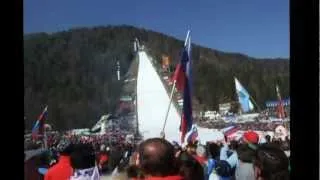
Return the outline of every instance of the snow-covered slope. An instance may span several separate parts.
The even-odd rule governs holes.
[[[159,137],[161,132],[169,102],[169,96],[164,87],[159,76],[156,71],[146,53],[142,51],[143,52],[139,52],[139,65],[137,83],[137,109],[139,126],[139,130],[144,139],[155,137]],[[180,116],[177,110],[172,104],[170,110],[168,117],[165,132],[166,139],[170,141],[179,141],[180,137],[179,130],[180,120]]]
[[[222,140],[224,139],[224,135],[223,135],[222,131],[220,131],[216,129],[210,129],[197,126],[196,125],[198,132],[198,138],[201,144],[206,144],[206,142]]]
[[[139,126],[139,130],[144,139],[155,137],[159,137],[161,132],[169,102],[169,96],[160,78],[152,64],[151,61],[145,52],[139,52],[139,65],[137,83],[137,109]],[[180,121],[180,115],[172,103],[169,113],[165,131],[165,138],[170,141],[175,141],[180,142],[180,135],[179,131]],[[223,134],[219,131],[212,129],[202,128],[197,126],[199,139],[203,144],[207,141],[219,140],[223,139]]]

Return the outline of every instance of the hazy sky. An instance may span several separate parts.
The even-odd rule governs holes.
[[[246,54],[250,56],[263,58],[268,57],[289,57],[289,0],[183,0],[107,0],[24,0],[24,29],[25,33],[36,32],[54,32],[80,26],[113,25],[127,24],[145,28],[171,35],[180,39],[184,39],[187,30],[191,29],[192,42],[197,44],[216,49],[229,52],[237,52]]]

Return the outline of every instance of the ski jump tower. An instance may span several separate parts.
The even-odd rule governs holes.
[[[117,63],[116,68],[117,66],[117,80],[120,81],[120,77],[121,79],[120,74],[120,63],[118,59]]]
[[[134,52],[138,52],[140,49],[140,44],[138,38],[135,38],[134,43]]]

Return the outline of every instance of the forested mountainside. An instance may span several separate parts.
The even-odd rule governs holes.
[[[29,130],[46,103],[49,105],[48,122],[58,129],[63,129],[87,127],[91,127],[102,114],[114,111],[118,104],[123,81],[116,81],[116,61],[119,60],[121,65],[121,74],[125,75],[134,57],[133,48],[133,40],[137,37],[146,48],[150,55],[160,63],[162,55],[169,55],[172,68],[177,63],[183,42],[172,37],[152,31],[123,25],[124,26],[112,26],[88,28],[79,28],[50,34],[42,33],[28,34],[24,36],[24,99],[25,115],[27,119],[26,125]],[[289,61],[285,59],[256,59],[237,53],[226,53],[192,44],[192,52],[194,83],[194,99],[205,109],[217,108],[219,103],[236,100],[233,77],[236,76],[260,105],[263,105],[264,101],[276,98],[275,83],[279,84],[284,97],[289,96]]]

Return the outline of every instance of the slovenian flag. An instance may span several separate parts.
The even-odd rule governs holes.
[[[238,126],[231,125],[233,126],[230,126],[226,128],[222,129],[223,134],[228,137],[232,135],[238,131],[240,130]]]
[[[198,132],[196,126],[193,126],[191,132],[191,134],[190,132],[188,136],[187,134],[187,142],[189,143],[193,143],[197,140],[198,136]]]
[[[176,86],[177,90],[183,94],[183,103],[182,116],[180,126],[181,137],[181,141],[183,144],[185,137],[185,135],[191,130],[193,122],[192,112],[191,89],[192,84],[191,63],[191,42],[190,31],[188,31],[184,46],[182,53],[181,61],[179,63],[176,67],[176,69],[174,73],[173,80],[176,84]]]
[[[32,130],[32,134],[33,138],[37,138],[35,137],[39,134],[39,130],[42,128],[43,128],[45,116],[46,118],[48,111],[48,106],[46,106],[42,113],[40,115],[34,126]]]

